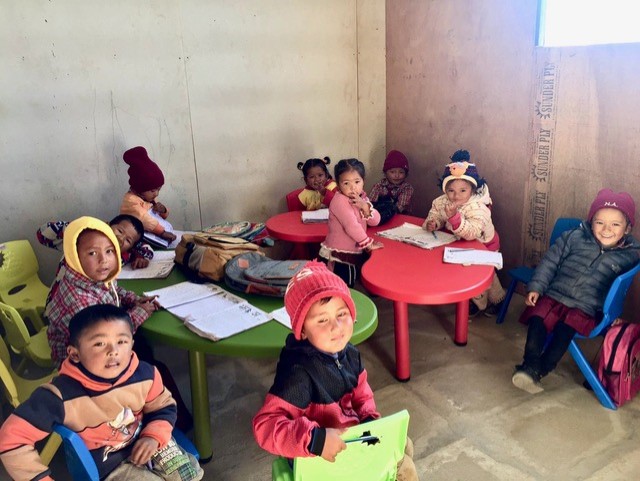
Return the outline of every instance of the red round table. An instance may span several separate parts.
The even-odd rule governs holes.
[[[396,362],[396,378],[406,382],[410,377],[409,335],[408,316],[408,304],[418,304],[435,305],[456,303],[456,315],[454,343],[460,346],[466,345],[468,333],[468,300],[482,293],[490,286],[494,273],[493,266],[464,266],[456,264],[447,264],[442,261],[444,246],[428,250],[375,235],[375,239],[384,243],[384,248],[372,251],[371,258],[362,266],[362,283],[370,292],[394,301],[394,319]],[[403,215],[396,215],[390,222],[380,226],[368,229],[369,235],[398,226],[406,222],[421,225],[424,219]],[[450,246],[484,249],[484,245],[477,241],[457,241]]]
[[[327,222],[319,223],[310,223],[306,224],[302,222],[301,217],[302,211],[292,211],[275,215],[266,221],[266,227],[269,233],[275,238],[296,243],[320,243],[326,238],[328,230]]]

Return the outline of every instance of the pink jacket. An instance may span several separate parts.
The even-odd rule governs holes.
[[[380,213],[371,206],[371,218],[365,219],[358,208],[351,204],[349,198],[340,192],[336,192],[329,207],[328,235],[322,245],[328,249],[351,253],[361,253],[367,246],[373,242],[373,239],[367,235],[366,229],[367,225],[372,226],[378,225],[380,221]],[[369,200],[364,191],[360,196],[368,202]]]

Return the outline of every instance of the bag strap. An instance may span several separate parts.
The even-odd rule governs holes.
[[[612,372],[615,359],[618,347],[621,342],[622,342],[623,336],[626,330],[630,325],[629,323],[624,323],[620,329],[612,345],[610,356],[606,367],[605,372],[610,373]]]

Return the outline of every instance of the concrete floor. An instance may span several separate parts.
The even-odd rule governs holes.
[[[391,302],[381,298],[374,299],[379,311],[379,326],[375,334],[360,347],[379,409],[384,416],[407,407],[411,415],[409,433],[415,444],[414,462],[423,481],[602,480],[632,480],[640,478],[640,436],[637,429],[640,418],[640,403],[636,399],[617,411],[602,408],[593,394],[582,387],[582,376],[567,353],[555,372],[543,380],[544,393],[530,395],[513,387],[510,380],[514,365],[520,361],[527,329],[516,320],[523,304],[522,296],[514,296],[508,318],[502,326],[495,325],[495,318],[478,317],[472,320],[469,329],[469,344],[462,349],[452,343],[454,311],[452,306],[429,307],[413,305],[410,309],[412,377],[408,383],[399,383],[394,379],[393,314]],[[269,480],[272,456],[258,448],[252,437],[251,421],[272,382],[276,360],[236,359],[208,356],[214,459],[204,466],[206,480],[242,481]],[[156,354],[170,366],[188,402],[189,398],[186,352],[167,348],[159,348]],[[59,458],[52,465],[59,479],[67,479]],[[593,341],[584,348],[592,359],[599,345]],[[0,479],[8,479],[5,472],[0,472]]]

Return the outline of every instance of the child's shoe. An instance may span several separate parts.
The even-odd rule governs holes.
[[[504,301],[504,300],[496,304],[491,304],[485,309],[484,314],[485,316],[489,317],[493,317],[497,316],[500,312],[502,308]]]
[[[475,317],[485,311],[480,310],[478,306],[471,300],[469,302],[469,314],[468,314],[470,319]]]
[[[536,394],[545,390],[540,384],[540,376],[533,372],[525,366],[518,366],[512,377],[512,382],[514,386],[531,394]]]

